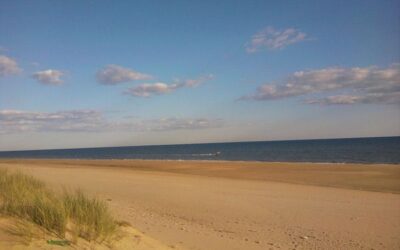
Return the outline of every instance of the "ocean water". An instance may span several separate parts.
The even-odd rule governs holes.
[[[400,163],[400,137],[380,137],[378,138],[327,139],[312,140],[272,141],[248,142],[220,143],[195,144],[175,145],[145,146],[114,147],[94,148],[66,149],[21,151],[14,151],[0,152],[0,158],[60,158],[83,159],[154,159],[177,160],[222,160],[245,161],[290,162],[314,162],[347,163]]]

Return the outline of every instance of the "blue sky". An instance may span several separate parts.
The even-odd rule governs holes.
[[[352,1],[50,1],[0,1],[0,137],[0,150],[185,143],[232,141],[383,136],[400,135],[400,31],[399,1]]]

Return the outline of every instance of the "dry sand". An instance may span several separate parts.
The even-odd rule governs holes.
[[[228,162],[110,160],[105,161],[63,160],[0,160],[0,167],[21,170],[42,179],[57,188],[61,186],[72,188],[80,188],[107,201],[118,218],[130,222],[135,228],[173,248],[182,249],[329,249],[400,249],[400,165],[315,164]]]

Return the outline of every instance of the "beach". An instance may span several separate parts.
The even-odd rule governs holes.
[[[106,200],[112,211],[118,219],[129,222],[135,229],[173,249],[356,249],[400,249],[400,166],[395,164],[268,163],[262,162],[130,160],[74,160],[0,159],[0,168],[20,170],[44,181],[56,189],[66,188],[71,189],[79,188],[92,195]]]

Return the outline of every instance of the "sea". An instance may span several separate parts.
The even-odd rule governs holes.
[[[44,158],[67,159],[147,159],[170,160],[218,160],[241,161],[286,162],[307,162],[330,163],[379,163],[400,164],[400,136],[395,137],[354,138],[344,139],[291,140],[283,141],[267,141],[245,142],[215,143],[191,144],[167,145],[137,146],[111,147],[64,149],[17,151],[0,151],[0,158]]]

